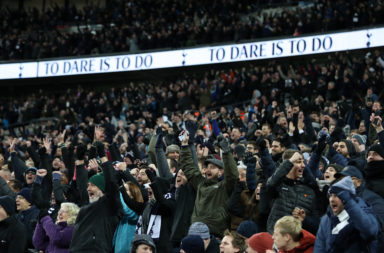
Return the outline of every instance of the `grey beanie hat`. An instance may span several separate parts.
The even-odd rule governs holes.
[[[152,247],[153,251],[153,253],[156,253],[156,246],[152,239],[150,235],[144,234],[136,234],[132,240],[131,245],[131,251],[129,252],[135,252],[138,246],[142,244],[144,244],[148,246]]]
[[[191,225],[189,229],[188,234],[189,235],[196,235],[200,236],[203,240],[208,239],[210,238],[210,234],[209,229],[207,225],[201,222],[196,222],[192,224]]]
[[[350,192],[351,194],[356,195],[356,190],[352,180],[351,176],[346,176],[336,183],[331,186],[328,191],[328,194],[332,193],[334,187],[338,187],[342,189]]]
[[[357,140],[360,145],[365,145],[367,140],[367,137],[365,135],[355,134],[352,136],[352,140],[353,138]]]

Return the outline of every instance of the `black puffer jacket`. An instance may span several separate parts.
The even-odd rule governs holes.
[[[316,194],[314,189],[315,185],[311,185],[308,178],[304,177],[298,180],[293,180],[286,177],[294,165],[286,159],[279,167],[271,177],[267,181],[267,187],[274,197],[273,201],[273,205],[267,221],[267,232],[273,233],[274,226],[277,220],[286,215],[291,215],[295,207],[299,207],[305,210],[306,214],[306,218],[303,222],[303,228],[315,234],[320,220],[316,203],[317,199]]]

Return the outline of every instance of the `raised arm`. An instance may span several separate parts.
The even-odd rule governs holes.
[[[187,134],[186,137],[182,142],[182,145],[180,155],[179,167],[180,166],[188,180],[196,191],[198,186],[198,185],[205,180],[201,173],[198,167],[196,166],[192,157],[192,152],[188,145],[188,142],[189,138]],[[180,134],[184,134],[183,130]]]

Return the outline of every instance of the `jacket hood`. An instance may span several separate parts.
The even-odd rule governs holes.
[[[302,237],[300,240],[300,245],[291,250],[284,251],[280,251],[278,252],[291,253],[306,253],[313,252],[313,249],[316,237],[314,235],[307,231],[303,229],[302,230]]]

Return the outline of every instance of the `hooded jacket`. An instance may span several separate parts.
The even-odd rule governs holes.
[[[301,232],[302,234],[302,236],[300,240],[300,244],[296,247],[290,250],[279,250],[279,252],[286,253],[312,253],[313,251],[314,246],[316,237],[314,235],[307,231],[303,229]]]
[[[348,151],[349,157],[346,157],[339,153],[332,147],[329,148],[328,157],[332,163],[335,163],[340,165],[344,167],[348,165],[353,165],[357,167],[362,168],[366,165],[365,161],[361,156],[356,153],[356,150],[352,142],[344,139],[339,142],[344,142]]]

